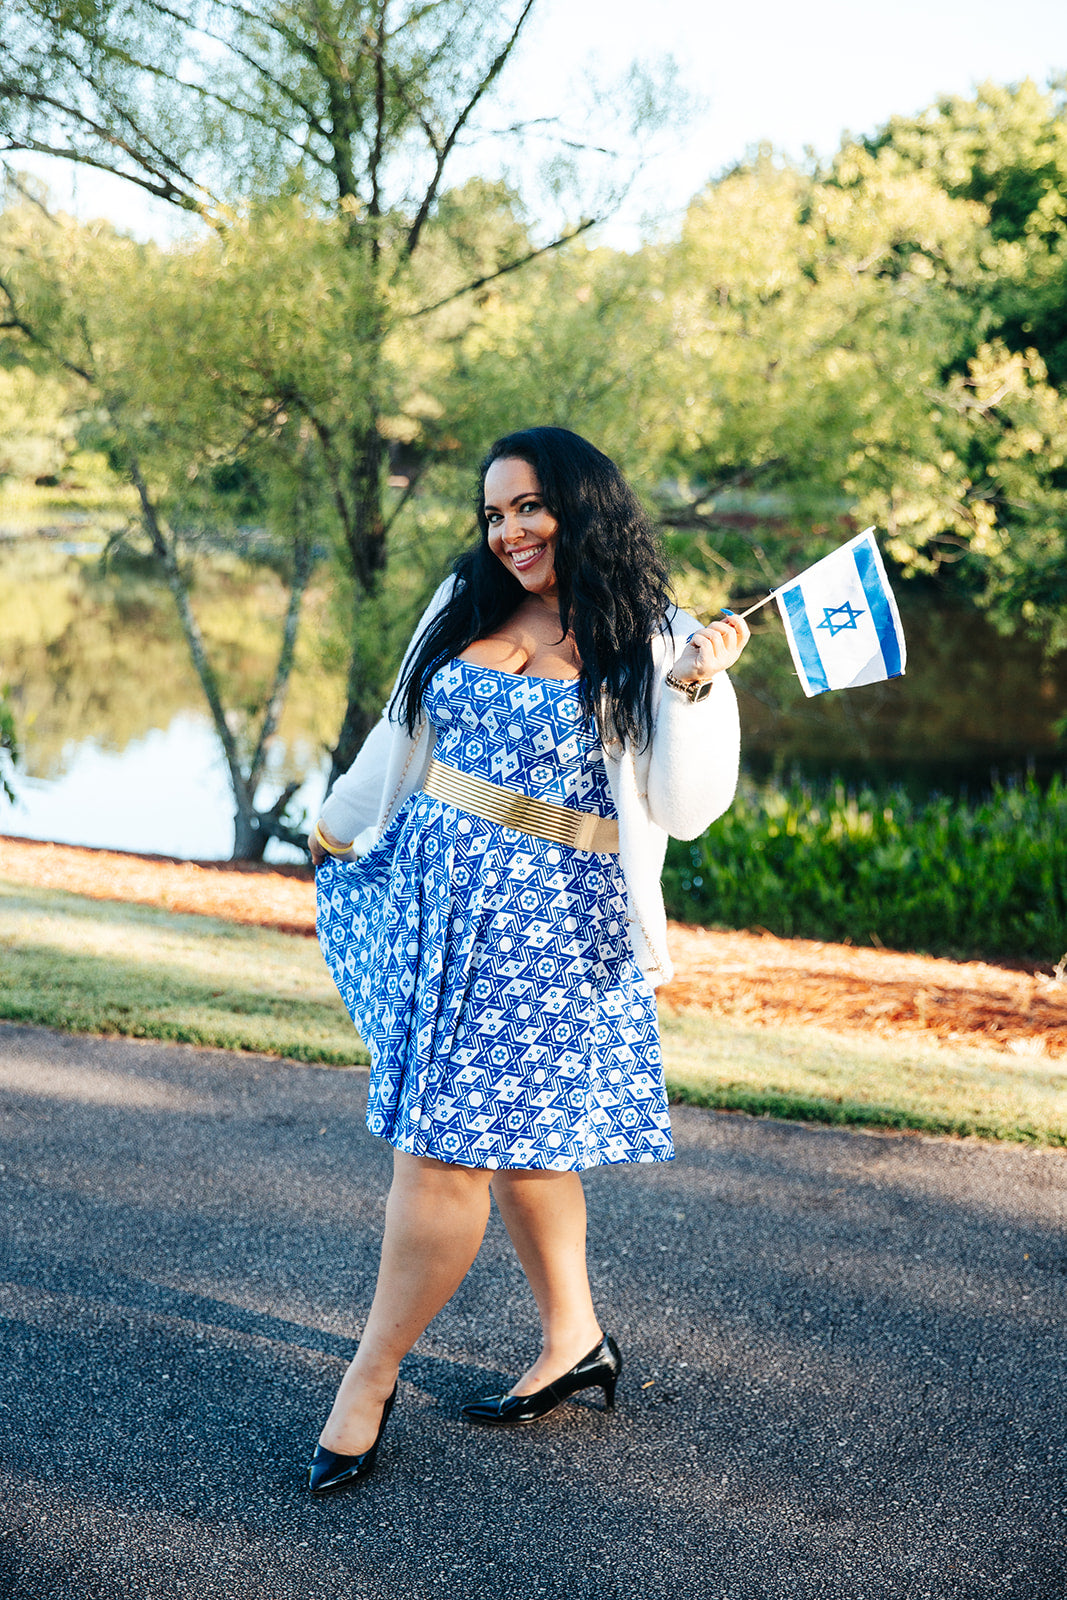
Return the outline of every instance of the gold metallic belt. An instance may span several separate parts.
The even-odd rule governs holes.
[[[618,819],[582,812],[515,792],[431,759],[422,788],[426,794],[486,820],[553,842],[590,853],[619,853]]]

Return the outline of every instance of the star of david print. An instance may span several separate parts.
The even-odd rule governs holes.
[[[470,1166],[578,1170],[607,1163],[666,1161],[673,1155],[653,992],[637,967],[627,927],[627,893],[618,859],[570,851],[416,794],[398,814],[375,850],[354,863],[328,863],[318,873],[319,933],[328,966],[373,1058],[366,1115],[369,1129],[403,1151]],[[426,707],[437,730],[436,750],[450,765],[551,797],[610,815],[613,809],[599,740],[585,728],[574,684],[531,680],[456,661],[435,674]]]
[[[817,629],[827,629],[832,637],[845,630],[857,630],[857,619],[866,613],[861,609],[855,609],[849,601],[836,607],[824,607],[824,620],[817,625]]]

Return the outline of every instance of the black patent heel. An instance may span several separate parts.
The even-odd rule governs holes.
[[[366,1451],[354,1456],[340,1455],[318,1444],[307,1470],[307,1488],[312,1495],[327,1494],[355,1483],[366,1477],[374,1467],[385,1427],[396,1399],[397,1384],[385,1402],[379,1428],[373,1443]]]
[[[511,1426],[533,1422],[544,1416],[573,1395],[587,1388],[602,1388],[605,1411],[614,1409],[616,1385],[622,1368],[622,1358],[614,1339],[609,1334],[567,1373],[541,1390],[526,1396],[503,1395],[485,1397],[465,1404],[460,1411],[467,1420],[491,1426]]]

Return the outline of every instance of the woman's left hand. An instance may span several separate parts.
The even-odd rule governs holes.
[[[683,682],[692,683],[706,682],[720,672],[734,666],[750,638],[750,630],[743,618],[730,614],[697,630],[678,657],[672,669],[672,674]]]

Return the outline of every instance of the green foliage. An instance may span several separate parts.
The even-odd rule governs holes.
[[[981,240],[980,208],[950,199],[922,174],[901,173],[855,149],[842,152],[834,181],[822,181],[764,158],[715,184],[690,207],[679,248],[664,252],[664,292],[671,302],[674,357],[665,374],[678,395],[672,453],[679,467],[702,483],[704,504],[734,485],[775,490],[806,520],[855,507],[887,529],[904,559],[914,560],[940,529],[934,480],[940,451],[931,436],[929,392],[947,361],[965,346],[972,319],[958,292],[974,279]]]
[[[120,472],[140,469],[192,590],[198,565],[225,545],[291,578],[299,548],[332,554],[335,598],[321,649],[345,702],[334,768],[349,762],[386,688],[403,629],[469,529],[472,470],[492,436],[532,422],[555,422],[588,434],[623,463],[665,523],[683,602],[706,615],[729,599],[757,596],[834,545],[856,522],[877,524],[898,568],[1054,650],[1067,649],[1067,136],[1063,92],[989,85],[842,148],[824,171],[802,170],[761,153],[695,198],[680,235],[627,255],[585,244],[541,254],[543,219],[506,184],[479,177],[448,190],[443,171],[455,139],[467,140],[525,21],[523,5],[432,4],[246,6],[207,4],[208,34],[194,35],[158,0],[133,0],[120,11],[13,0],[0,21],[12,65],[0,89],[0,137],[41,129],[37,89],[47,74],[73,159],[103,160],[212,224],[164,250],[15,204],[0,215],[0,297],[11,314],[0,331],[0,470],[24,473],[68,460],[72,428]],[[254,750],[255,694],[247,682],[227,710],[246,755]],[[239,679],[234,636],[217,659],[222,680]]]
[[[289,630],[250,769],[243,773],[183,584],[179,543],[188,558],[221,513],[239,514],[239,498],[219,492],[219,468],[242,466],[269,523],[294,530],[294,574],[306,573],[315,539],[327,538],[354,597],[377,597],[395,511],[384,496],[388,443],[455,448],[439,427],[440,401],[421,382],[436,366],[429,348],[430,309],[514,269],[533,253],[507,193],[477,182],[449,196],[442,181],[453,150],[472,139],[537,0],[507,0],[493,8],[467,0],[379,0],[367,5],[297,0],[291,5],[207,3],[190,15],[155,0],[131,0],[117,11],[92,0],[57,10],[50,0],[14,0],[0,12],[0,146],[43,149],[110,172],[199,217],[214,231],[164,253],[50,221],[20,215],[0,239],[0,305],[7,302],[5,323],[26,345],[92,385],[102,405],[97,445],[138,487],[146,528],[168,572],[188,643],[226,756],[238,812],[238,849],[254,849],[278,819],[254,812],[252,797],[285,683]],[[335,772],[349,765],[367,729],[366,639],[354,638],[349,655],[346,706],[334,752]],[[636,74],[619,107],[603,110],[600,142],[605,155],[610,123],[652,111],[648,75]],[[493,230],[488,224],[511,205],[511,225]],[[425,270],[416,263],[423,241],[434,239]]]
[[[1014,351],[1036,348],[1057,386],[1067,380],[1067,253],[1067,101],[1063,85],[1043,94],[1030,79],[1012,87],[985,82],[972,100],[947,96],[917,118],[893,117],[868,147],[893,154],[901,166],[928,173],[947,194],[980,203],[986,210],[993,249],[986,256],[987,273],[979,291],[989,308],[993,328]]]
[[[825,172],[804,172],[762,155],[713,184],[692,203],[680,242],[661,249],[658,289],[672,332],[652,382],[674,392],[671,420],[660,435],[661,459],[677,473],[673,494],[660,494],[665,522],[692,538],[712,596],[753,597],[839,540],[844,517],[884,529],[889,555],[907,573],[932,574],[956,595],[983,605],[1004,632],[1028,628],[1053,652],[1067,646],[1067,402],[1059,387],[1067,367],[1067,129],[1062,100],[1025,84],[1012,90],[986,86],[973,102],[950,101],[910,123],[898,119],[866,147],[846,143]]]
[[[633,481],[650,489],[662,472],[664,438],[677,413],[677,396],[670,390],[661,367],[670,349],[672,331],[667,307],[658,292],[659,274],[653,255],[643,252],[632,256],[579,244],[534,263],[519,277],[504,279],[483,297],[476,319],[469,316],[453,330],[447,361],[439,377],[439,394],[448,430],[471,472],[493,438],[536,423],[568,427],[589,437],[624,464]]]
[[[25,367],[5,369],[0,365],[0,478],[23,480],[42,478],[59,478],[65,474],[76,447],[77,401],[71,392],[71,385],[52,376],[36,373]]]
[[[1067,101],[1063,85],[1044,94],[1029,79],[1013,87],[985,83],[971,101],[951,96],[916,118],[894,118],[869,146],[897,170],[927,175],[947,196],[980,206],[985,218],[979,270],[969,288],[972,322],[971,348],[955,359],[946,350],[944,364],[948,377],[935,417],[949,470],[943,527],[969,554],[963,572],[978,584],[982,601],[1005,632],[1023,624],[1045,639],[1052,650],[1067,648],[1064,603],[1067,593],[1067,399],[1061,391],[1067,382]]]
[[[0,689],[0,794],[13,804],[16,797],[10,780],[12,769],[17,765],[20,755],[19,745],[13,711],[6,691]]]
[[[899,788],[847,792],[842,785],[744,785],[731,810],[694,843],[671,842],[664,882],[669,911],[683,920],[734,927],[761,926],[780,936],[856,942],[962,957],[1013,957],[1055,963],[1067,950],[1067,783],[1057,776],[1044,791],[1033,782],[996,789],[989,798],[974,801],[942,794],[916,801]]]

